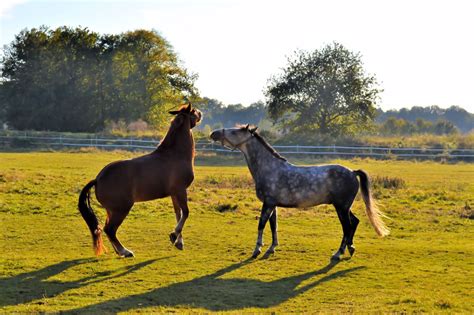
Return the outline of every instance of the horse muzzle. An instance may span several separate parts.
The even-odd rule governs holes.
[[[210,138],[214,141],[222,141],[223,135],[222,130],[217,130],[213,131],[210,135]]]

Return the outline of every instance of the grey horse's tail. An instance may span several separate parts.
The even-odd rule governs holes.
[[[360,179],[360,187],[363,199],[365,203],[366,207],[366,213],[369,219],[377,234],[382,237],[389,235],[390,231],[385,224],[382,219],[385,215],[381,212],[377,206],[376,200],[372,196],[370,188],[370,181],[368,176],[366,172],[362,170],[353,171]]]
[[[92,236],[93,242],[93,247],[96,255],[98,256],[106,251],[102,239],[102,229],[98,222],[98,220],[90,204],[90,189],[98,182],[94,179],[89,182],[82,190],[79,197],[78,206],[80,212],[82,216],[86,222],[90,230]]]

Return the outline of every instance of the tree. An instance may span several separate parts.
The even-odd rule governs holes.
[[[452,122],[445,120],[440,120],[436,122],[433,127],[434,131],[435,134],[440,135],[445,135],[454,134],[458,133],[458,129],[456,128]]]
[[[314,52],[299,51],[293,58],[288,60],[288,64],[281,75],[272,77],[266,89],[267,104],[270,116],[274,122],[279,124],[285,130],[299,133],[318,132],[323,134],[336,136],[362,130],[374,119],[376,112],[375,104],[380,90],[376,87],[377,83],[375,77],[365,74],[360,54],[351,52],[340,44],[334,43]]]
[[[394,117],[389,117],[380,127],[382,133],[386,135],[395,135],[393,134],[402,135],[406,135],[414,133],[416,128],[415,125],[404,119],[398,119]]]
[[[1,89],[6,108],[6,117],[9,124],[18,129],[59,130],[71,130],[78,131],[94,129],[96,126],[94,118],[97,114],[95,110],[94,93],[95,75],[97,67],[97,56],[99,52],[95,46],[99,35],[86,29],[72,29],[64,27],[53,30],[49,30],[45,27],[29,30],[23,30],[15,37],[15,41],[4,50]]]
[[[163,125],[168,118],[168,112],[164,109],[174,107],[185,97],[195,99],[197,92],[194,86],[194,82],[197,76],[189,73],[181,66],[170,44],[154,31],[139,30],[122,34],[114,59],[115,84],[122,94],[120,100],[118,111],[125,110],[128,121],[143,118],[152,123],[158,128]]]
[[[120,121],[129,122],[143,119],[160,127],[168,116],[168,108],[175,107],[186,98],[190,100],[197,98],[197,92],[194,86],[195,76],[182,67],[170,44],[155,31],[139,30],[117,35],[101,35],[84,28],[62,27],[52,30],[44,26],[39,28],[21,31],[10,45],[5,48],[1,62],[0,96],[1,104],[0,113],[12,128],[63,131],[97,131],[104,128],[106,121]]]
[[[433,126],[432,122],[419,118],[417,118],[416,121],[416,129],[418,133],[429,133],[432,131],[433,127]]]
[[[229,105],[225,105],[221,102],[217,100],[204,97],[203,99],[196,103],[196,105],[203,113],[203,121],[200,126],[210,125],[211,127],[222,128],[222,126],[227,127],[232,127],[238,124],[252,124],[257,125],[266,115],[266,108],[262,102],[253,103],[248,106],[244,106],[241,104]]]
[[[402,118],[398,118],[391,116],[380,125],[380,133],[387,135],[402,135],[423,134],[427,133],[439,135],[446,135],[455,134],[459,132],[458,128],[450,121],[442,120],[438,120],[434,125],[432,122],[422,119],[418,118],[415,124],[407,120]]]

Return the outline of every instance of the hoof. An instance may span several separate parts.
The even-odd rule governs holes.
[[[341,259],[340,255],[341,254],[337,253],[335,254],[331,257],[331,261],[340,261]]]
[[[128,251],[124,252],[121,256],[121,257],[128,258],[135,257],[133,252],[131,251]]]
[[[177,240],[178,237],[177,236],[175,233],[176,232],[173,232],[169,234],[169,237],[172,244],[175,244]]]
[[[355,247],[351,245],[351,246],[348,247],[348,250],[351,257],[352,257],[355,251]]]
[[[266,251],[265,256],[269,256],[274,254],[275,252],[275,248],[273,247],[271,247]]]
[[[255,249],[255,250],[252,255],[252,259],[253,257],[254,259],[258,257],[261,253],[261,249]]]
[[[268,249],[262,257],[263,259],[267,259],[274,255],[275,254],[275,250],[273,249]]]
[[[181,242],[176,242],[174,245],[177,249],[182,250],[184,249],[184,244]]]

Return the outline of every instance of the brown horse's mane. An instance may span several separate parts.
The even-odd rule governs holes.
[[[281,160],[286,161],[288,160],[281,155],[256,131],[254,131],[252,134],[273,156]],[[246,130],[247,128],[247,126],[239,126],[241,130]]]
[[[176,134],[180,129],[184,127],[184,122],[181,124],[177,125],[175,121],[176,121],[177,118],[178,120],[179,114],[172,119],[170,127],[167,132],[165,136],[158,146],[156,150],[157,151],[161,151],[168,148],[173,146],[179,138]],[[191,138],[192,146],[191,151],[192,149],[192,155],[194,158],[195,152],[194,143],[191,130],[188,130],[189,133]],[[183,110],[186,106],[187,105],[184,105],[179,108],[179,111]],[[184,117],[179,118],[181,119]]]

